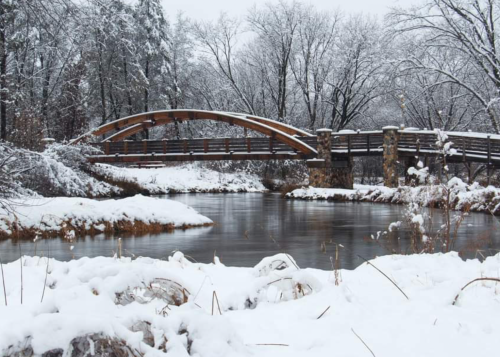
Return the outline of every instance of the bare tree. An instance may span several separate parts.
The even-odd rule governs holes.
[[[380,26],[373,20],[360,15],[349,18],[343,25],[337,47],[334,68],[331,75],[328,79],[330,90],[326,101],[331,107],[330,127],[335,130],[342,130],[353,121],[364,115],[373,101],[381,94],[381,79],[384,75],[384,57],[387,49],[383,40]]]
[[[204,53],[208,56],[207,60],[207,64],[212,67],[215,72],[228,83],[236,94],[243,107],[243,111],[247,112],[250,114],[256,114],[250,100],[246,96],[240,82],[236,68],[237,64],[236,47],[239,33],[240,35],[239,22],[235,19],[233,19],[222,13],[216,23],[206,22],[194,24],[194,34]]]
[[[426,0],[423,5],[406,9],[393,9],[389,17],[397,33],[412,33],[416,36],[426,36],[422,44],[422,51],[432,50],[441,51],[453,50],[458,52],[475,67],[476,75],[472,76],[459,76],[431,63],[425,62],[415,55],[406,59],[406,63],[416,69],[432,71],[442,74],[446,78],[442,82],[453,83],[462,87],[476,99],[488,117],[492,128],[496,133],[500,133],[500,128],[498,120],[500,81],[500,60],[498,52],[497,29],[499,10],[499,2],[494,0]]]
[[[311,130],[314,129],[324,94],[327,79],[333,69],[335,58],[335,36],[340,17],[338,13],[333,14],[329,13],[320,12],[312,7],[307,7],[302,14],[302,19],[299,25],[297,33],[295,57],[291,62],[291,67],[293,74],[302,94],[306,108],[309,120],[308,125]]]
[[[276,4],[267,3],[262,9],[255,7],[250,10],[248,18],[250,29],[257,34],[256,40],[261,51],[260,55],[264,57],[264,61],[261,61],[261,65],[266,65],[262,70],[265,75],[269,86],[269,92],[276,108],[276,115],[278,119],[283,121],[287,114],[287,97],[289,93],[288,87],[290,84],[289,72],[290,64],[293,54],[293,46],[297,31],[303,11],[301,3],[295,2],[287,2],[281,0]]]

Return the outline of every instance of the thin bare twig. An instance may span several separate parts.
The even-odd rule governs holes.
[[[214,303],[216,300],[218,309],[220,315],[222,315],[222,314],[219,303],[218,297],[216,292],[214,289],[212,299],[212,315],[214,315]]]
[[[18,241],[19,252],[20,256],[20,261],[21,285],[21,294],[20,298],[21,306],[23,303],[23,269],[22,256],[21,247],[21,243]]]
[[[469,282],[464,286],[462,288],[458,293],[455,298],[452,304],[453,305],[455,305],[462,291],[464,291],[467,287],[475,282],[480,281],[489,281],[500,282],[500,279],[496,278],[493,278],[486,277],[482,278],[477,278]]]
[[[374,268],[378,271],[384,276],[395,286],[396,286],[399,291],[409,300],[410,300],[409,298],[398,285],[383,272],[366,259],[359,255],[357,256],[359,257],[365,261],[368,264]]]
[[[3,268],[3,264],[1,258],[0,259],[0,267],[2,275],[2,281],[3,285],[4,295],[5,306],[7,306],[7,300],[6,291],[5,280]]]
[[[369,346],[365,343],[363,339],[355,332],[353,328],[351,328],[351,330],[358,339],[363,343],[365,347],[369,350],[373,357],[377,357],[376,356]]]
[[[331,306],[329,306],[316,318],[319,319],[329,310]]]

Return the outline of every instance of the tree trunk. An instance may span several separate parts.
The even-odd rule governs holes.
[[[6,79],[7,65],[7,53],[6,44],[5,27],[4,24],[0,30],[0,140],[6,140],[7,136],[7,83]],[[2,9],[2,13],[4,12]]]

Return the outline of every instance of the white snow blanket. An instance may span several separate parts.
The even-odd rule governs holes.
[[[256,175],[243,172],[237,173],[223,173],[203,167],[197,164],[188,164],[183,166],[152,168],[119,168],[107,165],[101,165],[102,170],[116,178],[134,181],[153,194],[159,194],[173,192],[263,192],[267,190],[262,184],[260,178]]]
[[[78,226],[88,230],[92,227],[97,231],[105,229],[103,223],[132,222],[139,221],[147,224],[156,223],[164,225],[172,225],[176,227],[202,225],[214,223],[210,219],[200,214],[192,208],[182,203],[168,199],[148,197],[137,195],[133,197],[121,199],[96,200],[92,199],[59,197],[55,198],[29,198],[12,200],[10,203],[17,213],[15,214],[0,207],[0,232],[10,233],[10,224],[16,221],[18,226],[24,229],[36,229],[42,231],[59,231],[69,221],[73,227]]]
[[[366,262],[353,271],[342,270],[336,280],[334,272],[299,268],[290,256],[283,254],[265,259],[254,268],[226,267],[215,258],[215,264],[190,263],[179,251],[166,261],[141,258],[135,260],[98,257],[62,262],[40,257],[27,257],[4,266],[6,301],[0,284],[0,353],[7,356],[29,347],[38,355],[50,350],[62,349],[67,353],[74,338],[98,333],[124,341],[138,356],[205,356],[216,357],[366,356],[371,355],[364,343],[378,356],[390,357],[497,356],[499,351],[498,340],[500,333],[500,284],[489,281],[480,281],[467,286],[453,306],[454,298],[469,281],[481,277],[498,277],[500,270],[500,254],[481,262],[477,260],[462,261],[456,253],[402,256],[386,256],[370,261],[395,282],[408,298],[390,281]],[[183,304],[176,306],[159,292],[178,293],[182,290],[186,298]],[[21,264],[23,277],[21,287]]]

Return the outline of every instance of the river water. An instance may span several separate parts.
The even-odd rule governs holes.
[[[369,259],[381,255],[389,254],[393,251],[407,251],[409,236],[404,224],[400,230],[393,231],[382,239],[374,240],[369,237],[380,231],[387,231],[391,222],[404,220],[404,206],[386,204],[287,200],[276,194],[239,193],[235,194],[180,194],[167,197],[185,203],[216,222],[214,227],[197,228],[153,235],[133,236],[124,235],[84,237],[71,242],[61,238],[42,240],[36,244],[36,254],[53,257],[59,260],[66,260],[83,257],[112,256],[117,249],[118,237],[123,238],[123,254],[127,256],[144,256],[156,258],[165,258],[178,249],[199,262],[211,262],[215,253],[225,265],[240,266],[253,266],[266,256],[284,252],[293,256],[301,267],[331,269],[337,245],[340,267],[351,269],[364,262],[359,256]],[[500,224],[496,218],[486,214],[475,213],[467,216],[459,228],[456,249],[461,250],[469,246],[465,256],[474,257],[479,247],[482,254],[491,254],[500,248]],[[29,241],[17,242],[13,240],[0,241],[0,257],[4,263],[18,259],[20,253],[30,255],[35,254],[35,244]],[[474,243],[481,243],[478,247],[469,247]]]

